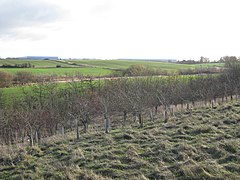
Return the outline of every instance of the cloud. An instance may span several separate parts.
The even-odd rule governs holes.
[[[112,0],[104,0],[100,1],[93,1],[92,5],[89,9],[90,16],[94,17],[96,19],[103,19],[110,18],[112,18],[110,17],[114,15],[114,10],[116,10],[116,3],[112,2]]]
[[[50,23],[52,23],[63,17],[64,11],[60,8],[55,5],[50,4],[41,0],[1,0],[0,3],[0,38],[6,37],[8,38],[13,37],[11,38],[20,37],[24,37],[25,32],[22,31],[23,29],[33,27],[42,27]]]

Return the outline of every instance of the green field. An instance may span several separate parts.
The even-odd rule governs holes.
[[[30,72],[34,74],[35,75],[47,75],[68,76],[73,76],[78,74],[86,76],[102,76],[110,74],[112,71],[112,70],[100,68],[96,67],[97,68],[85,67],[80,67],[78,68],[4,68],[0,69],[0,71],[3,71],[8,72],[12,74],[16,74],[18,72]]]
[[[29,63],[35,66],[35,68],[4,68],[0,69],[0,71],[3,71],[8,72],[12,74],[16,74],[18,72],[30,72],[34,74],[35,75],[47,75],[52,76],[50,75],[67,76],[73,76],[77,74],[80,74],[86,76],[102,76],[107,75],[112,73],[112,71],[111,70],[100,67],[94,67],[83,65],[85,66],[79,65],[74,65],[73,66],[71,62],[62,61],[58,60],[59,61],[51,60],[0,60],[0,66],[4,64],[8,64],[12,65],[19,64]],[[56,68],[57,64],[58,65],[62,66],[60,68]]]
[[[35,66],[35,68],[15,68],[9,69],[5,68],[0,69],[0,71],[6,71],[14,74],[17,72],[22,71],[31,72],[36,75],[69,75],[71,76],[77,73],[81,73],[83,75],[98,76],[102,76],[107,75],[112,73],[111,69],[112,70],[126,69],[132,65],[143,65],[151,67],[151,68],[160,69],[164,71],[173,72],[184,69],[189,69],[210,67],[217,66],[222,66],[225,64],[221,63],[197,64],[192,65],[190,64],[182,64],[163,62],[146,61],[138,60],[60,60],[57,61],[53,60],[0,60],[0,66],[4,64],[12,64],[10,65],[18,64],[29,63]],[[61,68],[56,68],[57,64],[61,66]]]
[[[192,64],[194,65],[188,64],[182,64],[163,62],[146,61],[140,60],[72,60],[69,62],[75,63],[79,65],[89,65],[93,66],[110,68],[115,69],[127,69],[128,67],[132,65],[136,65],[140,64],[155,68],[160,68],[164,70],[170,71],[174,71],[182,69],[197,68],[204,67],[221,66],[225,65],[222,63],[218,63],[200,64]]]
[[[29,147],[22,145],[0,146],[0,175],[1,179],[91,179],[95,180],[108,179],[133,179],[137,180],[154,179],[225,179],[237,180],[240,179],[240,158],[239,154],[240,146],[240,129],[239,122],[240,102],[233,102],[212,108],[207,107],[175,113],[175,116],[170,118],[168,123],[164,123],[163,119],[160,115],[155,122],[149,121],[146,117],[144,128],[138,128],[137,124],[131,126],[123,127],[119,126],[111,129],[110,134],[104,134],[101,128],[81,135],[80,140],[76,140],[74,131],[64,136],[58,135],[43,139],[40,145],[33,147]],[[120,121],[121,118],[114,117],[113,119]]]
[[[42,86],[39,84],[37,85],[33,84],[32,85],[18,86],[11,87],[5,88],[0,88],[0,94],[4,95],[3,96],[1,100],[4,106],[11,106],[15,101],[16,100],[22,100],[23,95],[24,97],[24,92],[31,93],[29,94],[34,93],[34,89],[38,86]],[[72,87],[71,82],[64,82],[60,83],[49,83],[42,85],[44,90],[45,89],[47,90],[48,88],[52,89],[53,87],[57,89],[57,90],[61,90],[68,89]],[[80,86],[81,85],[79,84],[84,85],[89,83],[89,81],[86,81],[82,82],[73,82],[76,83]],[[99,81],[95,80],[96,81],[92,81],[93,86],[98,86]]]
[[[8,64],[13,65],[18,64],[29,63],[33,65],[38,68],[43,67],[56,67],[57,65],[61,65],[63,67],[77,67],[79,66],[72,65],[64,61],[48,60],[29,60],[19,59],[20,60],[13,59],[15,60],[11,59],[0,59],[0,66],[4,64]]]

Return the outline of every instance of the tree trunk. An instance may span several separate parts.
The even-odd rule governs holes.
[[[35,131],[35,143],[38,144],[39,142],[39,138],[38,133],[39,132]]]
[[[31,128],[30,133],[29,141],[31,148],[34,144],[33,139],[33,133]]]
[[[133,113],[134,119],[134,123],[136,123],[137,119],[137,113],[135,112]]]
[[[64,135],[65,134],[65,130],[63,125],[61,128],[61,134]]]
[[[175,111],[178,111],[178,104],[175,104]]]
[[[174,110],[172,106],[170,109],[171,116],[175,115],[174,114]]]
[[[88,123],[87,125],[87,120],[85,120],[83,124],[84,128],[84,133],[87,133]]]
[[[138,114],[139,120],[140,128],[143,128],[143,121],[142,114],[140,113]]]
[[[104,120],[105,122],[104,123],[105,133],[109,133],[109,126],[110,122],[108,116],[106,115],[104,116]]]
[[[192,101],[192,106],[195,107],[195,101]]]
[[[154,110],[150,109],[150,120],[153,121],[154,121],[154,118],[153,111]]]
[[[168,119],[168,116],[166,108],[164,111],[164,123],[167,123]]]
[[[157,115],[158,111],[158,106],[155,106],[155,115]]]
[[[21,143],[24,143],[25,141],[25,130],[22,130],[21,137]]]
[[[77,137],[75,138],[80,139],[79,125],[78,120],[76,123],[76,135]]]
[[[127,118],[127,112],[125,110],[123,113],[123,126],[127,125],[126,124]]]

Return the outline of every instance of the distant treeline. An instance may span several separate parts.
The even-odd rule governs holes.
[[[177,63],[182,64],[195,64],[210,63],[223,63],[231,61],[237,61],[240,59],[235,56],[224,56],[222,57],[218,60],[210,61],[210,59],[206,57],[201,56],[199,60],[187,60],[177,61]]]
[[[1,66],[0,67],[1,68],[34,68],[35,66],[30,63],[24,63],[22,64],[13,64],[15,65],[9,64],[4,64]]]

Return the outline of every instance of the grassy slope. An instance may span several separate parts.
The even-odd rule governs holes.
[[[29,148],[22,147],[5,149],[3,146],[0,150],[0,175],[1,179],[14,179],[19,177],[29,179],[38,179],[42,178],[49,179],[111,179],[121,178],[122,179],[230,179],[240,179],[240,102],[235,102],[213,108],[205,108],[197,109],[176,114],[176,116],[171,118],[165,125],[160,117],[157,122],[146,122],[144,129],[133,127],[113,129],[108,135],[101,132],[103,131],[82,135],[80,141],[76,141],[70,133],[66,138],[56,136],[46,139],[39,147]]]
[[[94,67],[82,67],[78,65],[73,65],[67,61],[63,61],[45,60],[13,60],[9,59],[11,60],[0,60],[0,66],[4,64],[9,64],[13,65],[18,64],[29,63],[36,66],[34,67],[36,68],[4,68],[0,69],[0,71],[4,71],[8,72],[12,74],[16,74],[18,72],[30,72],[34,74],[35,75],[68,75],[73,76],[71,75],[76,75],[76,73],[80,73],[87,76],[101,76],[110,74],[112,72],[111,70],[100,67],[92,68]],[[60,66],[64,68],[56,68],[57,65],[62,65]]]
[[[111,73],[110,69],[125,69],[132,65],[141,64],[146,65],[153,68],[159,68],[163,70],[168,71],[174,72],[181,69],[186,69],[199,67],[216,66],[222,66],[224,65],[219,63],[203,64],[191,65],[185,64],[181,64],[162,62],[145,61],[129,60],[70,60],[72,61],[66,60],[62,61],[46,60],[0,60],[0,65],[5,64],[13,64],[11,65],[17,64],[30,63],[36,67],[34,68],[28,68],[20,69],[22,68],[4,69],[0,69],[0,71],[6,71],[15,74],[16,72],[23,71],[31,72],[37,75],[63,75],[67,74],[70,75],[74,75],[77,71],[85,75],[90,75],[95,76],[102,75],[106,75]],[[55,68],[57,64],[63,67],[69,67],[67,68]],[[88,66],[84,67],[79,68],[81,66]]]
[[[50,60],[23,60],[25,59],[18,60],[14,60],[10,59],[4,60],[6,59],[2,60],[0,58],[0,65],[7,64],[15,65],[16,64],[30,63],[31,64],[36,66],[34,67],[56,67],[56,65],[61,65],[63,67],[77,67],[74,65],[68,64],[64,62],[60,61]]]
[[[90,65],[94,66],[111,68],[116,69],[125,69],[132,65],[141,64],[149,66],[155,68],[160,68],[164,70],[168,70],[173,71],[181,69],[185,69],[199,67],[218,66],[223,66],[223,64],[221,63],[202,64],[191,65],[187,64],[180,64],[164,62],[143,61],[132,60],[73,60],[69,62],[85,65]]]

